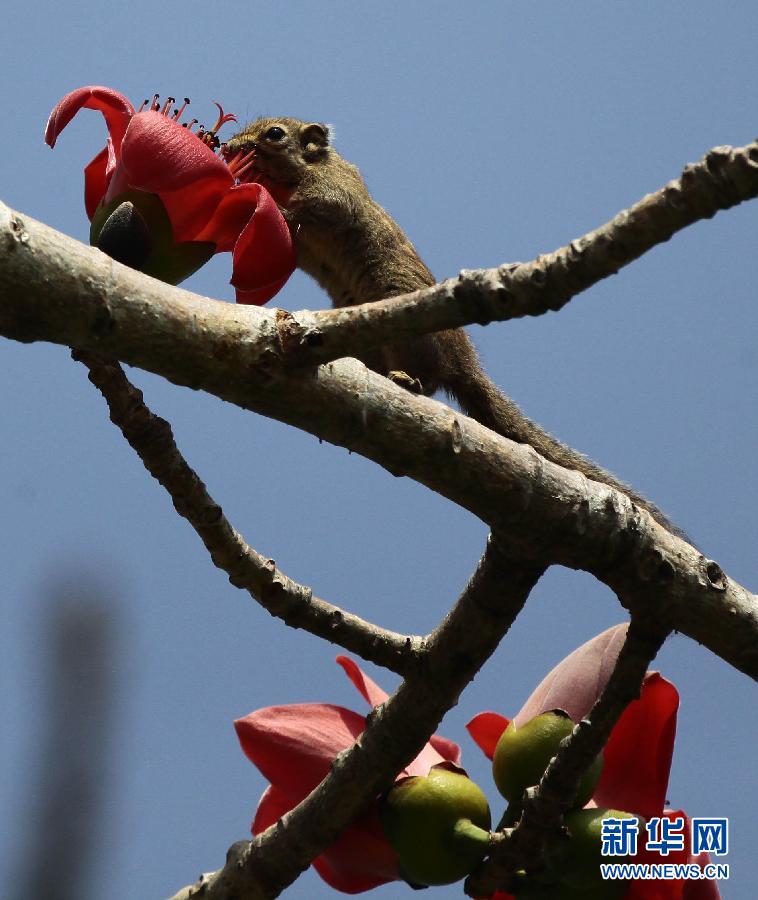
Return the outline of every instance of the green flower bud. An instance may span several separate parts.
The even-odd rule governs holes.
[[[444,763],[432,768],[427,776],[412,776],[397,782],[386,797],[381,810],[382,823],[387,838],[400,857],[401,874],[413,885],[440,885],[454,883],[469,874],[485,855],[489,846],[491,818],[487,800],[481,789],[456,767]]]
[[[520,807],[524,791],[528,788],[538,784],[550,761],[557,753],[561,741],[573,731],[574,723],[563,710],[551,710],[535,717],[519,728],[512,721],[501,736],[496,746],[493,758],[493,776],[499,792],[512,804]],[[580,808],[590,799],[602,773],[603,757],[599,754],[580,781],[573,808]]]

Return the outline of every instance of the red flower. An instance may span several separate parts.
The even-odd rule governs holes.
[[[252,834],[260,834],[306,797],[327,775],[336,756],[352,745],[365,728],[365,717],[343,707],[317,703],[269,707],[256,711],[234,723],[243,751],[271,783],[261,797],[252,826]],[[331,847],[313,862],[314,868],[329,885],[346,893],[358,893],[400,878],[397,855],[385,838],[375,805],[345,831]],[[460,747],[453,742],[435,735],[408,767],[397,776],[426,775],[433,765],[447,761],[460,764]],[[347,657],[339,656],[337,661],[366,700],[373,706],[383,702],[388,696]]]
[[[130,243],[138,245],[139,269],[171,283],[178,283],[206,262],[215,253],[233,251],[233,277],[238,303],[265,304],[282,286],[295,268],[295,255],[290,231],[272,196],[259,184],[236,184],[237,177],[244,172],[244,160],[231,160],[228,165],[211,147],[217,146],[216,129],[236,117],[222,113],[211,131],[191,131],[196,119],[187,128],[178,123],[185,106],[170,114],[171,99],[160,109],[156,96],[147,109],[135,111],[127,97],[106,87],[88,86],[67,94],[51,112],[44,139],[53,148],[59,134],[82,107],[102,111],[109,133],[106,147],[85,167],[85,208],[92,223],[91,243],[99,245],[103,229],[112,213],[126,201],[136,207],[143,236],[130,231]]]
[[[685,815],[682,811],[664,810],[674,743],[679,699],[677,689],[657,672],[647,672],[639,699],[629,704],[614,728],[604,751],[605,762],[601,778],[588,805],[622,810],[638,814],[647,820],[656,816],[671,818]],[[607,683],[626,635],[627,625],[618,625],[597,636],[574,651],[553,669],[533,692],[513,720],[519,727],[544,711],[557,708],[564,709],[575,723],[586,716]],[[714,881],[640,881],[630,883],[624,900],[716,900],[720,895]],[[474,740],[490,759],[500,736],[510,721],[495,712],[484,712],[473,718],[467,727]],[[693,859],[687,851],[669,853],[666,859],[643,848],[634,858],[634,862],[708,863],[708,858]],[[499,891],[491,900],[507,900],[512,896]],[[686,818],[685,848],[689,842],[689,822]],[[644,845],[645,830],[641,829],[640,844]]]

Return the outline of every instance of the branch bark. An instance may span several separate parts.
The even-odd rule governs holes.
[[[400,674],[408,672],[421,643],[421,638],[403,635],[378,626],[314,596],[311,589],[292,580],[276,567],[274,560],[266,558],[251,548],[226,518],[221,508],[208,493],[205,485],[178,450],[169,423],[151,412],[144,402],[142,392],[132,385],[117,362],[88,351],[73,351],[72,356],[87,367],[90,380],[101,393],[108,404],[111,421],[118,427],[150,473],[168,492],[179,515],[186,519],[200,537],[214,564],[225,572],[234,586],[245,590],[269,613],[280,618],[293,628],[301,628]]]

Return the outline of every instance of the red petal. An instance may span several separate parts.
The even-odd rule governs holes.
[[[126,97],[111,89],[100,86],[86,86],[78,89],[66,95],[56,106],[51,113],[45,131],[45,142],[53,148],[58,136],[78,111],[83,108],[99,110],[105,118],[108,130],[117,154],[119,153],[123,136],[134,113],[134,108]]]
[[[122,151],[124,164],[129,172],[131,186],[145,191],[157,193],[182,189],[200,180],[215,179],[227,190],[235,182],[225,163],[202,141],[193,133],[168,117],[154,111],[138,112],[132,119],[125,136]]]
[[[685,820],[684,849],[671,851],[664,857],[656,851],[650,851],[645,846],[647,835],[644,824],[640,824],[639,837],[639,850],[633,858],[633,863],[646,864],[650,865],[666,863],[677,864],[685,864],[690,861],[687,849],[690,843],[689,821],[682,810],[659,810],[655,815],[671,819],[683,816]],[[682,900],[684,881],[679,880],[635,880],[631,882],[624,900]]]
[[[623,900],[681,900],[683,888],[681,881],[669,880],[634,880],[629,883],[628,891],[623,895]],[[660,862],[662,858],[658,856],[655,862]]]
[[[461,756],[461,747],[453,741],[439,735],[434,734],[430,737],[429,742],[434,749],[438,752],[443,759],[454,763],[460,766]]]
[[[717,884],[714,880],[687,879],[666,881],[633,881],[623,900],[720,900],[720,894]],[[684,847],[683,851],[672,851],[666,857],[642,847],[633,859],[635,863],[657,864],[661,863],[688,864],[697,864],[701,868],[710,862],[709,854],[703,853],[694,858],[688,851],[690,844],[690,822],[683,810],[674,810],[666,809],[660,815],[672,819],[683,816],[685,820]],[[640,840],[644,842],[647,834],[643,827],[640,834]]]
[[[203,228],[193,239],[200,241],[210,241],[217,245],[217,252],[227,252],[233,250],[241,234],[256,212],[260,201],[261,189],[259,185],[245,184],[232,187],[225,193],[212,215]]]
[[[243,751],[269,781],[286,795],[299,801],[307,795],[327,774],[337,754],[353,744],[356,738],[365,729],[365,719],[352,711],[338,706],[313,703],[269,707],[256,711],[234,723]]]
[[[337,664],[341,665],[348,677],[368,703],[373,707],[382,703],[387,699],[389,695],[367,676],[351,658],[342,655],[336,657]]]
[[[675,687],[657,673],[650,673],[646,679],[640,699],[632,702],[624,712],[614,728],[605,749],[605,762],[600,781],[593,795],[593,801],[599,806],[625,810],[638,813],[646,818],[659,815],[664,806],[673,751],[679,698]]]
[[[268,786],[263,793],[259,802],[251,828],[252,835],[256,836],[262,833],[269,827],[277,822],[282,816],[296,805],[300,800],[290,798],[273,786]]]
[[[233,274],[231,282],[237,290],[237,302],[260,305],[266,302],[282,287],[295,268],[295,252],[291,234],[288,226],[271,195],[259,185],[247,185],[258,192],[258,203],[256,212],[236,243],[233,254]]]
[[[489,759],[493,758],[496,745],[500,737],[509,724],[509,720],[500,714],[493,712],[482,712],[473,718],[466,727],[475,742]]]
[[[408,774],[415,774],[426,775],[432,766],[447,760],[459,765],[461,756],[461,749],[457,743],[438,735],[432,735],[424,749],[408,767],[403,771]],[[356,663],[348,657],[340,655],[336,657],[337,664],[341,665],[352,682],[367,702],[372,706],[376,706],[384,702],[390,696],[364,673]]]
[[[235,294],[236,303],[247,305],[264,305],[276,295],[284,286],[289,279],[288,275],[278,281],[274,281],[251,290],[242,290],[236,287]]]
[[[399,877],[397,856],[385,838],[377,816],[376,806],[346,830],[330,848],[312,863],[324,881],[337,890],[347,893],[357,893],[371,889]],[[252,828],[253,835],[259,835],[296,805],[297,800],[291,800],[275,788],[270,787],[263,793]]]
[[[713,879],[701,880],[696,880],[692,879],[685,882],[681,900],[720,900],[721,896],[717,882]],[[689,862],[698,864],[701,869],[707,864],[711,862],[709,855],[706,853],[702,853],[695,857],[690,857]]]
[[[110,145],[98,153],[85,168],[84,172],[85,178],[85,207],[89,220],[93,218],[94,213],[105,194],[108,183],[108,166]]]
[[[347,893],[359,893],[400,878],[398,857],[384,836],[376,807],[374,805],[369,811],[346,830],[328,850],[313,862],[314,867],[325,882],[337,890]]]
[[[589,711],[607,683],[626,635],[628,624],[620,624],[609,629],[582,645],[565,658],[549,673],[532,693],[522,708],[513,719],[520,726],[543,712],[558,708],[565,710],[574,722],[580,721]]]
[[[207,224],[229,188],[218,179],[214,177],[193,182],[182,189],[170,192],[161,190],[157,192],[171,220],[175,242],[199,241],[198,235],[204,231]]]

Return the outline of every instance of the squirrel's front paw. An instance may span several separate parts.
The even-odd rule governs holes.
[[[405,372],[395,370],[388,373],[387,377],[396,384],[415,394],[421,394],[423,390],[422,385],[419,379],[413,378]]]

